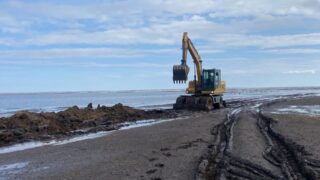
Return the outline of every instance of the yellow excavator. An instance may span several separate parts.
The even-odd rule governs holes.
[[[184,32],[182,42],[182,56],[181,65],[173,65],[173,83],[184,83],[188,80],[189,68],[187,64],[187,56],[188,50],[191,55],[195,66],[194,80],[188,82],[188,86],[185,93],[190,95],[183,95],[177,98],[176,103],[173,105],[175,109],[191,109],[210,110],[215,108],[218,109],[223,106],[225,107],[226,103],[223,99],[223,94],[226,88],[226,83],[223,81],[221,81],[221,69],[202,69],[202,62],[201,58],[189,37],[187,32]]]

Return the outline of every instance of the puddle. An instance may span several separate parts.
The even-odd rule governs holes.
[[[304,114],[312,116],[320,116],[320,105],[301,106],[300,106],[293,105],[286,108],[281,108],[271,113],[278,114],[286,114],[293,113]]]
[[[28,162],[18,162],[20,163],[15,163],[3,165],[0,165],[0,180],[4,180],[8,178],[5,178],[10,175],[16,174],[22,172],[25,167],[30,163]]]
[[[123,123],[124,126],[119,129],[120,130],[130,129],[135,128],[146,126],[149,126],[165,122],[181,119],[186,119],[184,118],[173,118],[175,119],[171,119],[159,120],[161,121],[157,120],[152,120],[154,119],[149,120],[145,120],[133,122],[127,123]]]
[[[230,114],[230,116],[238,114],[241,110],[241,106],[240,108],[233,109]]]

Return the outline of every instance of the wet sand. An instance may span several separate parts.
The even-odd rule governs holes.
[[[2,174],[0,169],[0,175],[4,175],[8,178],[29,179],[148,179],[152,178],[173,179],[194,179],[195,174],[199,161],[200,157],[207,149],[207,147],[211,140],[210,129],[215,125],[221,122],[226,112],[223,110],[207,113],[195,113],[189,118],[167,122],[151,126],[119,131],[103,137],[57,146],[46,146],[34,149],[0,155],[0,166],[22,162],[26,162],[29,164],[12,174]]]
[[[230,104],[228,115],[222,123],[215,126],[212,133],[214,146],[209,148],[207,156],[202,161],[207,163],[206,167],[197,174],[198,179],[302,179],[320,179],[319,139],[320,121],[319,115],[310,114],[300,110],[287,112],[282,110],[291,107],[299,108],[315,106],[318,107],[320,103],[320,97],[315,97],[296,95],[295,96],[277,97],[269,99],[257,99],[253,101],[234,102]]]
[[[320,169],[320,119],[318,115],[291,111],[292,112],[278,111],[290,107],[317,107],[320,103],[320,97],[297,96],[292,96],[257,99],[242,101],[229,101],[228,108],[207,112],[191,112],[188,118],[170,121],[159,124],[114,132],[102,137],[56,146],[51,145],[12,153],[0,154],[0,176],[9,179],[184,179],[310,179],[319,179]]]

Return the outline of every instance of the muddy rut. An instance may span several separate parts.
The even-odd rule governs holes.
[[[264,112],[264,108],[275,102],[264,100],[257,101],[250,100],[246,101],[234,101],[229,103],[229,112],[226,116],[224,121],[212,128],[211,133],[214,139],[208,147],[208,152],[204,155],[200,161],[198,172],[195,179],[286,179],[320,179],[320,160],[310,158],[312,153],[306,151],[304,147],[296,143],[290,139],[276,131],[273,127],[275,120],[268,116]]]

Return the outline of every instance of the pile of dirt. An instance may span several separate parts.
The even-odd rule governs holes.
[[[123,122],[130,122],[145,119],[174,118],[178,115],[172,110],[151,110],[147,111],[143,110],[135,109],[131,107],[125,106],[119,103],[111,107],[102,106],[98,105],[98,107],[94,109],[91,103],[85,108],[80,108],[76,106],[71,107],[63,111],[55,113],[53,112],[45,112],[37,113],[24,111],[19,112],[8,118],[0,118],[0,147],[12,144],[24,142],[32,140],[49,140],[55,138],[61,138],[74,135],[93,132],[118,129]]]

